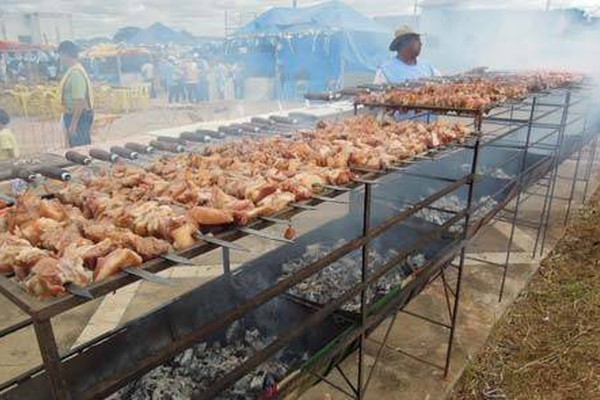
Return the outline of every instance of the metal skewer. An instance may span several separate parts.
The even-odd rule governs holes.
[[[201,234],[202,233],[197,233],[196,236],[199,240],[233,250],[248,252],[250,251],[248,249],[240,245],[234,243],[219,239],[215,237]]]
[[[122,269],[122,271],[129,274],[157,284],[165,285],[170,286],[175,286],[172,280],[164,278],[152,273],[142,269],[134,267],[128,267]]]
[[[312,195],[311,197],[317,200],[334,203],[341,204],[349,204],[349,202],[345,200],[341,200],[324,196],[316,195]]]
[[[290,220],[287,220],[270,217],[264,216],[266,217],[260,217],[260,219],[265,221],[270,222],[277,224],[286,225],[290,224]]]
[[[291,206],[291,207],[303,210],[308,210],[310,211],[317,210],[317,207],[305,204],[299,203],[290,203],[289,206]]]
[[[94,297],[91,292],[87,289],[79,286],[74,283],[71,282],[64,285],[65,289],[70,293],[76,296],[89,299],[93,299]]]
[[[344,192],[351,191],[352,189],[347,187],[332,185],[325,184],[323,185],[318,185],[321,187],[325,189],[327,189],[335,191],[339,191]]]
[[[159,256],[165,260],[175,263],[184,265],[188,265],[192,266],[193,265],[197,265],[194,262],[184,257],[172,253],[169,253]]]
[[[287,239],[269,234],[265,232],[259,231],[255,229],[249,228],[238,228],[239,231],[247,234],[271,240],[289,244],[294,243],[294,241]]]

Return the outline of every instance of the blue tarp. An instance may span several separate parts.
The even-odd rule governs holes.
[[[374,72],[379,65],[389,57],[388,45],[392,35],[391,31],[339,1],[334,1],[304,8],[274,8],[264,13],[247,25],[239,29],[229,43],[230,48],[234,54],[236,49],[245,48],[243,55],[238,53],[238,57],[246,64],[251,75],[264,75],[279,74],[281,81],[290,82],[305,79],[309,81],[309,90],[324,90],[331,81],[339,80],[343,72]]]

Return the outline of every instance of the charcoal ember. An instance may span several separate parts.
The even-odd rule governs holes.
[[[325,268],[292,288],[288,292],[293,295],[321,304],[327,303],[342,295],[361,281],[361,251],[355,251]],[[344,241],[342,240],[330,247],[322,244],[313,244],[308,246],[300,259],[293,260],[283,265],[283,277],[289,276],[302,267],[323,257],[333,249],[343,245]],[[367,299],[371,301],[388,293],[394,288],[401,285],[406,278],[406,274],[401,264],[390,270],[387,274],[373,284],[367,294]],[[369,254],[369,274],[373,272],[399,255],[396,251],[390,250],[383,254],[372,250]],[[360,297],[357,296],[342,306],[343,310],[355,312],[360,309]],[[410,256],[405,262],[409,268],[413,264],[422,266],[425,261],[424,255],[420,254],[415,258]]]
[[[466,209],[467,203],[456,195],[451,195],[442,198],[431,204],[436,210],[427,208],[416,212],[414,216],[437,225],[442,225],[455,216],[455,213],[461,212]],[[498,202],[490,196],[482,196],[473,207],[478,207],[472,215],[472,219],[480,219],[484,217],[489,213],[498,207]],[[448,228],[451,233],[461,232],[463,228],[463,222],[460,221]],[[449,212],[440,211],[436,209],[448,210]]]
[[[204,390],[220,378],[241,364],[254,354],[257,350],[263,348],[276,338],[266,336],[257,329],[244,330],[239,322],[230,326],[226,333],[226,343],[215,342],[211,344],[202,343],[181,353],[165,364],[156,368],[110,397],[111,400],[138,400],[187,399],[191,398],[194,392]],[[264,363],[217,396],[216,399],[250,400],[258,398],[264,389],[265,381],[279,381],[294,364],[305,359],[307,355],[290,354],[281,352],[277,357]]]
[[[175,358],[174,362],[183,367],[189,367],[192,361],[194,354],[194,350],[192,349],[188,349]]]
[[[505,172],[503,169],[479,165],[478,168],[478,173],[484,176],[488,176],[500,179],[510,180],[515,177]],[[469,173],[471,171],[472,165],[470,164],[464,164],[460,167],[465,173]]]

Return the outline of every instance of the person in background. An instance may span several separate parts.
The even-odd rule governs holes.
[[[80,63],[78,59],[79,49],[72,41],[63,41],[58,48],[61,66],[67,68],[60,83],[61,100],[64,111],[62,118],[63,124],[66,131],[68,143],[70,147],[87,145],[91,144],[91,135],[90,133],[94,118],[92,85],[84,68]]]
[[[8,160],[19,156],[19,152],[18,145],[14,136],[10,129],[7,127],[10,122],[10,118],[8,114],[2,109],[0,109],[0,161]]]
[[[393,84],[402,83],[406,81],[429,77],[438,76],[439,72],[431,65],[422,61],[418,61],[422,46],[420,34],[413,31],[409,26],[405,25],[396,31],[395,36],[389,47],[389,50],[397,53],[396,57],[385,63],[377,70],[373,84]]]
[[[160,93],[165,93],[169,98],[169,89],[172,84],[173,78],[173,65],[169,61],[169,60],[165,58],[161,58],[158,63],[158,73],[161,87],[163,91]]]
[[[142,65],[141,70],[142,77],[145,83],[149,85],[150,98],[155,98],[155,93],[154,82],[155,76],[154,69],[154,65],[150,60]]]
[[[209,101],[209,84],[208,79],[210,71],[210,67],[205,59],[200,58],[197,63],[199,68],[199,78],[197,90],[197,95],[198,101]]]
[[[244,82],[243,69],[240,64],[236,63],[232,67],[232,74],[234,85],[235,95],[235,99],[239,100],[243,99],[243,90]]]
[[[182,66],[183,74],[183,79],[185,91],[185,97],[189,103],[194,103],[198,102],[198,88],[199,76],[198,65],[193,59],[189,59],[184,62]]]
[[[179,103],[185,101],[185,90],[183,76],[183,71],[181,61],[174,62],[173,85],[170,91],[170,96],[173,92],[173,97],[175,102]]]
[[[4,55],[0,54],[0,84],[2,84],[6,83],[8,79],[7,70],[7,63],[6,58]]]

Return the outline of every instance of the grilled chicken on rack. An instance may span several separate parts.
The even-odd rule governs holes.
[[[434,107],[452,109],[484,110],[489,106],[512,100],[524,98],[528,93],[548,89],[563,87],[583,81],[583,75],[568,72],[552,71],[534,71],[519,73],[480,75],[467,75],[454,77],[441,82],[423,82],[411,87],[395,87],[380,93],[360,93],[357,98],[358,102],[366,104],[386,104],[395,106],[416,107]]]
[[[352,180],[355,166],[379,169],[445,143],[462,140],[469,131],[459,124],[437,123],[426,125],[421,123],[387,121],[382,124],[369,115],[334,123],[321,124],[314,130],[301,132],[290,138],[277,137],[245,139],[212,147],[203,154],[179,155],[157,161],[145,168],[126,165],[119,165],[93,179],[79,183],[69,183],[52,199],[42,199],[29,191],[19,197],[16,205],[7,209],[7,226],[12,240],[23,241],[6,249],[10,259],[0,258],[4,271],[13,271],[31,292],[41,297],[63,293],[66,283],[88,284],[91,271],[95,282],[112,275],[127,267],[135,266],[175,249],[184,249],[194,245],[199,229],[232,224],[245,225],[259,217],[273,214],[285,209],[292,202],[309,199],[329,185],[344,185]],[[287,236],[293,236],[293,231],[288,229]]]

